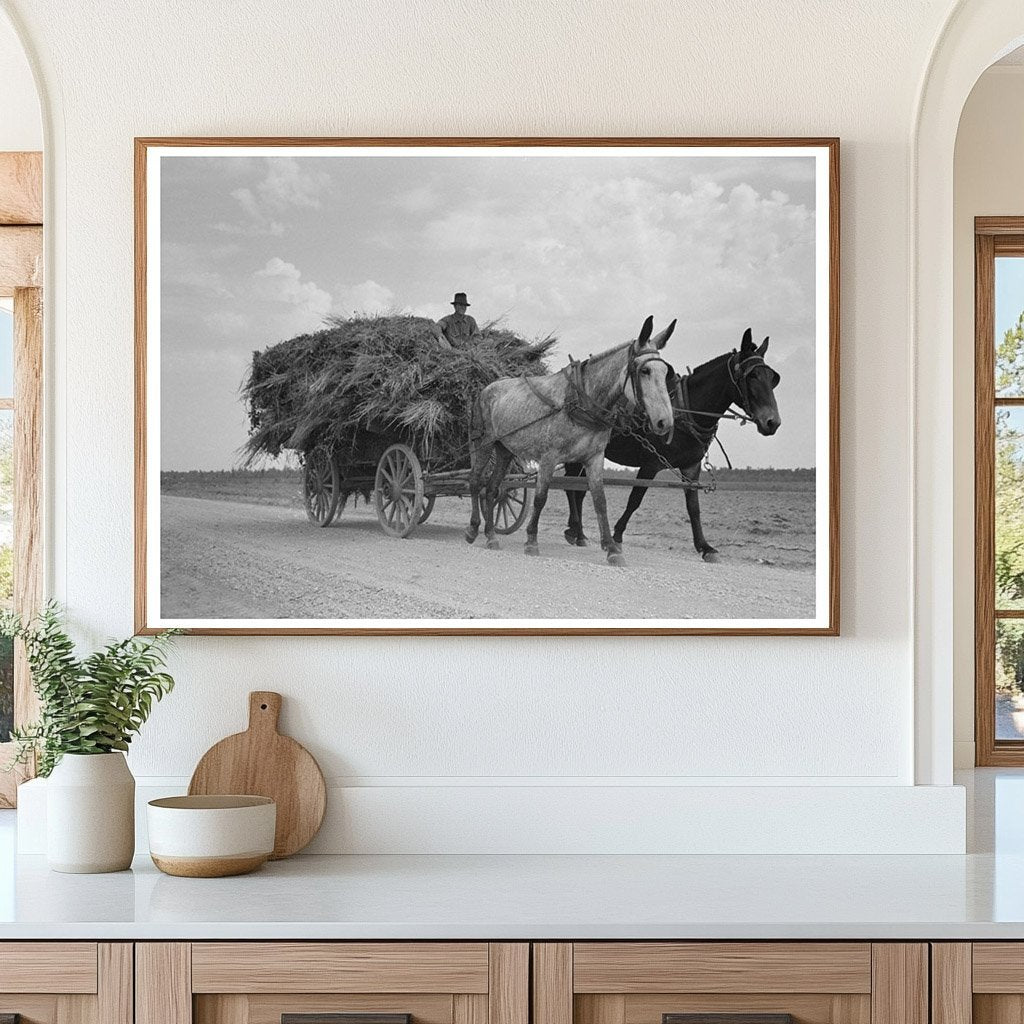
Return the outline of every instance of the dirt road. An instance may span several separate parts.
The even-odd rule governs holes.
[[[170,618],[677,618],[812,617],[814,610],[814,574],[806,569],[728,560],[703,564],[676,527],[672,545],[639,541],[626,545],[627,568],[608,567],[598,545],[583,549],[569,547],[562,538],[561,507],[541,522],[541,558],[523,555],[524,532],[502,539],[503,550],[487,551],[482,540],[469,547],[462,538],[469,505],[456,499],[439,499],[431,519],[405,541],[385,537],[369,507],[346,508],[332,528],[320,529],[310,525],[301,509],[165,495],[161,502],[162,616]]]

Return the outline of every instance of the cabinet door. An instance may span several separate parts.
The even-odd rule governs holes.
[[[1018,1024],[1024,1020],[1024,942],[977,942],[972,943],[938,943],[932,945],[933,979],[933,1013],[935,1024]]]
[[[0,942],[0,1019],[7,1024],[132,1024],[132,945],[127,943],[51,942]]]
[[[534,1024],[928,1024],[928,952],[925,944],[738,942],[610,942],[606,943],[540,943],[534,946]]]
[[[140,943],[136,949],[137,1024],[528,1024],[529,946],[522,943],[405,942],[401,943],[246,943]]]

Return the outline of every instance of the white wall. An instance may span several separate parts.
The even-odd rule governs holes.
[[[0,151],[37,151],[42,149],[42,128],[37,91],[30,67],[22,44],[10,23],[0,15]]]
[[[955,505],[954,672],[955,747],[957,767],[971,767],[974,762],[974,534],[974,217],[986,215],[1024,215],[1024,65],[1008,65],[991,68],[980,77],[964,108],[957,137],[954,168],[955,208],[954,233],[955,256],[954,275],[954,499]]]
[[[457,802],[459,787],[514,782],[528,787],[632,782],[690,786],[909,786],[913,781],[914,688],[912,663],[910,289],[908,157],[916,92],[947,2],[833,4],[723,0],[701,14],[669,1],[483,5],[437,0],[393,4],[252,0],[243,3],[154,5],[18,0],[6,3],[41,63],[53,119],[48,296],[52,349],[52,587],[88,639],[130,631],[132,623],[132,137],[136,135],[554,134],[837,135],[843,139],[842,184],[842,639],[497,639],[194,638],[181,640],[173,666],[179,686],[132,751],[132,768],[142,776],[180,780],[211,741],[241,725],[246,690],[275,687],[287,695],[286,729],[304,738],[333,780],[384,794],[397,787],[427,806],[439,791]],[[894,835],[880,790],[873,804],[878,832]],[[944,804],[954,834],[957,802]],[[503,824],[511,847],[516,821]]]

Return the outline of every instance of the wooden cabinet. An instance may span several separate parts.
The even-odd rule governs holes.
[[[533,946],[533,1024],[713,1024],[705,1015],[716,1014],[715,1024],[803,1024],[928,1024],[929,951],[924,943],[646,942],[538,943]]]
[[[407,1015],[410,1024],[529,1024],[529,945],[525,943],[449,942],[344,943],[274,942],[213,942],[209,943],[139,943],[136,948],[136,1024],[404,1024]]]
[[[132,1024],[132,943],[59,942],[0,942],[0,1018],[10,1017],[22,1024]]]
[[[21,1024],[1024,1024],[1024,943],[718,942],[258,942],[18,942],[0,943],[0,1024],[6,1015],[20,1015]]]

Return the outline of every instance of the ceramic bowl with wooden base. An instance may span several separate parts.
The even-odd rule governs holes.
[[[244,795],[205,795],[161,798],[149,802],[147,810],[150,850],[153,863],[166,874],[188,877],[222,877],[244,874],[259,868],[272,854],[275,840],[276,803],[268,797]]]

